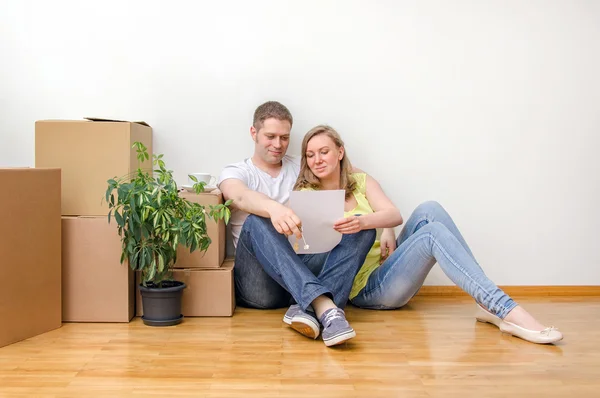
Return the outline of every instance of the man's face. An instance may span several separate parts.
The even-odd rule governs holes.
[[[258,131],[253,127],[251,127],[251,133],[252,137],[255,142],[255,154],[268,164],[279,164],[286,153],[288,147],[291,128],[291,124],[286,120],[279,120],[274,118],[270,118],[265,120],[262,126]]]

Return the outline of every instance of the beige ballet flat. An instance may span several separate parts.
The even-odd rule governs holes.
[[[541,344],[550,344],[562,340],[564,335],[554,327],[549,327],[541,331],[537,331],[526,329],[515,324],[505,321],[486,310],[478,304],[477,305],[476,321],[492,324],[496,326],[503,332],[530,342]]]

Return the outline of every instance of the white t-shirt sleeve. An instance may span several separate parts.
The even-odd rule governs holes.
[[[250,189],[254,189],[252,186],[254,182],[250,175],[247,168],[243,163],[241,164],[237,163],[226,166],[223,170],[219,178],[217,185],[218,187],[224,180],[231,179],[236,179],[240,180],[246,184]]]

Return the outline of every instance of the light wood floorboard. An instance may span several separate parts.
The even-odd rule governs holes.
[[[138,317],[128,324],[64,324],[62,328],[0,349],[0,397],[242,397],[538,397],[600,397],[600,297],[524,297],[519,301],[542,321],[557,325],[565,335],[565,340],[554,346],[535,345],[501,333],[493,326],[475,322],[474,305],[468,298],[417,296],[408,306],[397,311],[370,311],[348,307],[347,315],[358,336],[349,343],[335,348],[326,348],[321,340],[307,340],[280,321],[285,310],[260,311],[238,308],[233,318],[189,318],[176,327],[160,328],[146,327]]]

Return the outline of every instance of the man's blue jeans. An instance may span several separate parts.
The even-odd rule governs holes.
[[[395,309],[403,306],[417,293],[434,264],[437,262],[448,277],[478,302],[502,319],[517,305],[510,297],[486,276],[451,217],[439,203],[431,201],[419,205],[407,222],[397,240],[397,249],[370,275],[366,285],[351,301],[357,307],[375,309]]]
[[[243,225],[237,245],[234,271],[237,303],[241,306],[266,309],[287,307],[295,301],[305,310],[309,307],[314,299],[321,295],[328,295],[338,307],[344,308],[349,296],[355,275],[363,263],[370,248],[374,243],[376,230],[366,230],[353,234],[343,235],[341,242],[329,253],[309,255],[299,255],[295,253],[286,236],[277,232],[269,219],[250,214]]]

